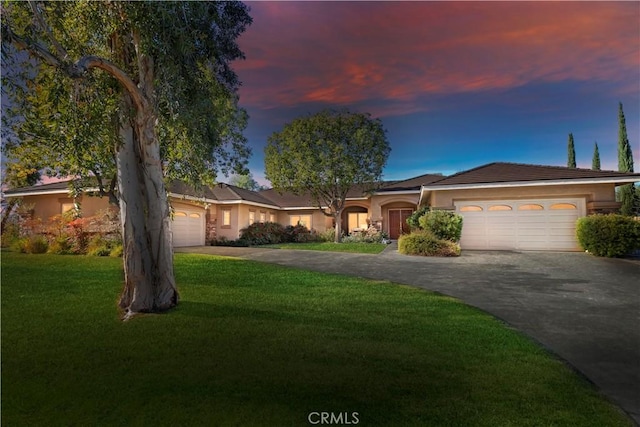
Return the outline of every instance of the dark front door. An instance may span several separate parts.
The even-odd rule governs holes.
[[[409,216],[413,213],[413,209],[389,209],[389,237],[394,240],[399,238],[401,235],[409,232],[409,226],[406,221]]]

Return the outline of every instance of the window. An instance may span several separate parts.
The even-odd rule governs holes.
[[[72,202],[65,203],[67,202],[63,203],[61,203],[61,213],[63,214],[67,212],[75,209],[75,204]]]
[[[277,222],[276,221],[276,217],[274,213],[270,213],[269,216],[269,221],[273,223]]]
[[[261,223],[265,223],[266,221],[266,212],[262,211],[260,213],[260,221]]]
[[[483,210],[482,207],[474,205],[470,205],[468,206],[464,206],[460,208],[460,211],[463,212],[478,212]]]
[[[187,217],[187,214],[183,212],[175,212],[174,217],[174,218],[181,217]]]
[[[538,204],[525,204],[518,207],[518,210],[542,210],[544,209],[543,206],[542,206]]]
[[[494,206],[490,206],[488,210],[491,211],[510,211],[512,210],[511,206],[505,205],[492,205]]]
[[[189,214],[189,217],[192,218],[199,218],[201,217],[200,214],[196,213],[193,213]]]
[[[568,203],[558,203],[551,205],[550,209],[555,210],[573,210],[577,209],[576,205]]]
[[[309,229],[311,229],[312,222],[311,219],[311,215],[291,215],[290,218],[290,225],[295,226],[299,224],[304,226],[308,228]]]
[[[230,227],[231,225],[231,210],[229,209],[223,209],[222,212],[222,226]]]
[[[255,223],[255,211],[249,211],[249,225],[253,225],[251,224]]]
[[[348,213],[348,221],[349,233],[355,229],[360,229],[365,230],[368,228],[367,217],[368,213]]]

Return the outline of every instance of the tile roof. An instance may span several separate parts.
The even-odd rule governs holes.
[[[522,182],[537,181],[583,179],[606,178],[620,178],[632,176],[637,176],[640,182],[640,174],[636,173],[626,173],[611,171],[596,171],[588,169],[582,169],[554,166],[549,166],[511,163],[495,162],[464,171],[455,174],[441,179],[430,184],[429,187],[435,187],[451,185],[482,184],[508,182]]]
[[[380,191],[402,191],[419,190],[424,185],[428,185],[440,180],[444,178],[442,174],[425,174],[420,176],[400,181],[390,181],[383,184],[379,190]]]

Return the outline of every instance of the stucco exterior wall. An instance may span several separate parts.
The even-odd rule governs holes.
[[[66,203],[73,203],[73,198],[65,194],[52,194],[48,195],[29,196],[22,197],[22,205],[28,208],[32,208],[34,218],[39,218],[46,223],[53,217],[62,213],[62,205]],[[80,206],[83,217],[88,217],[96,215],[99,211],[107,209],[109,206],[108,197],[97,197],[82,195],[75,200]]]
[[[592,202],[615,202],[615,186],[612,184],[591,184],[589,185],[557,185],[522,187],[490,188],[480,189],[450,190],[444,190],[432,191],[428,198],[429,202],[432,207],[447,209],[453,209],[454,201],[463,200],[488,200],[511,199],[557,198],[562,197],[584,197],[587,203]]]

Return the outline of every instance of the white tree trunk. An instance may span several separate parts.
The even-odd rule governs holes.
[[[170,217],[167,197],[164,185],[158,141],[155,135],[155,119],[152,111],[146,111],[137,109],[135,121],[121,124],[122,143],[117,152],[118,186],[120,200],[125,280],[125,284],[120,300],[120,307],[126,310],[125,319],[139,312],[158,312],[172,308],[178,303],[178,297],[173,270],[173,255]]]

